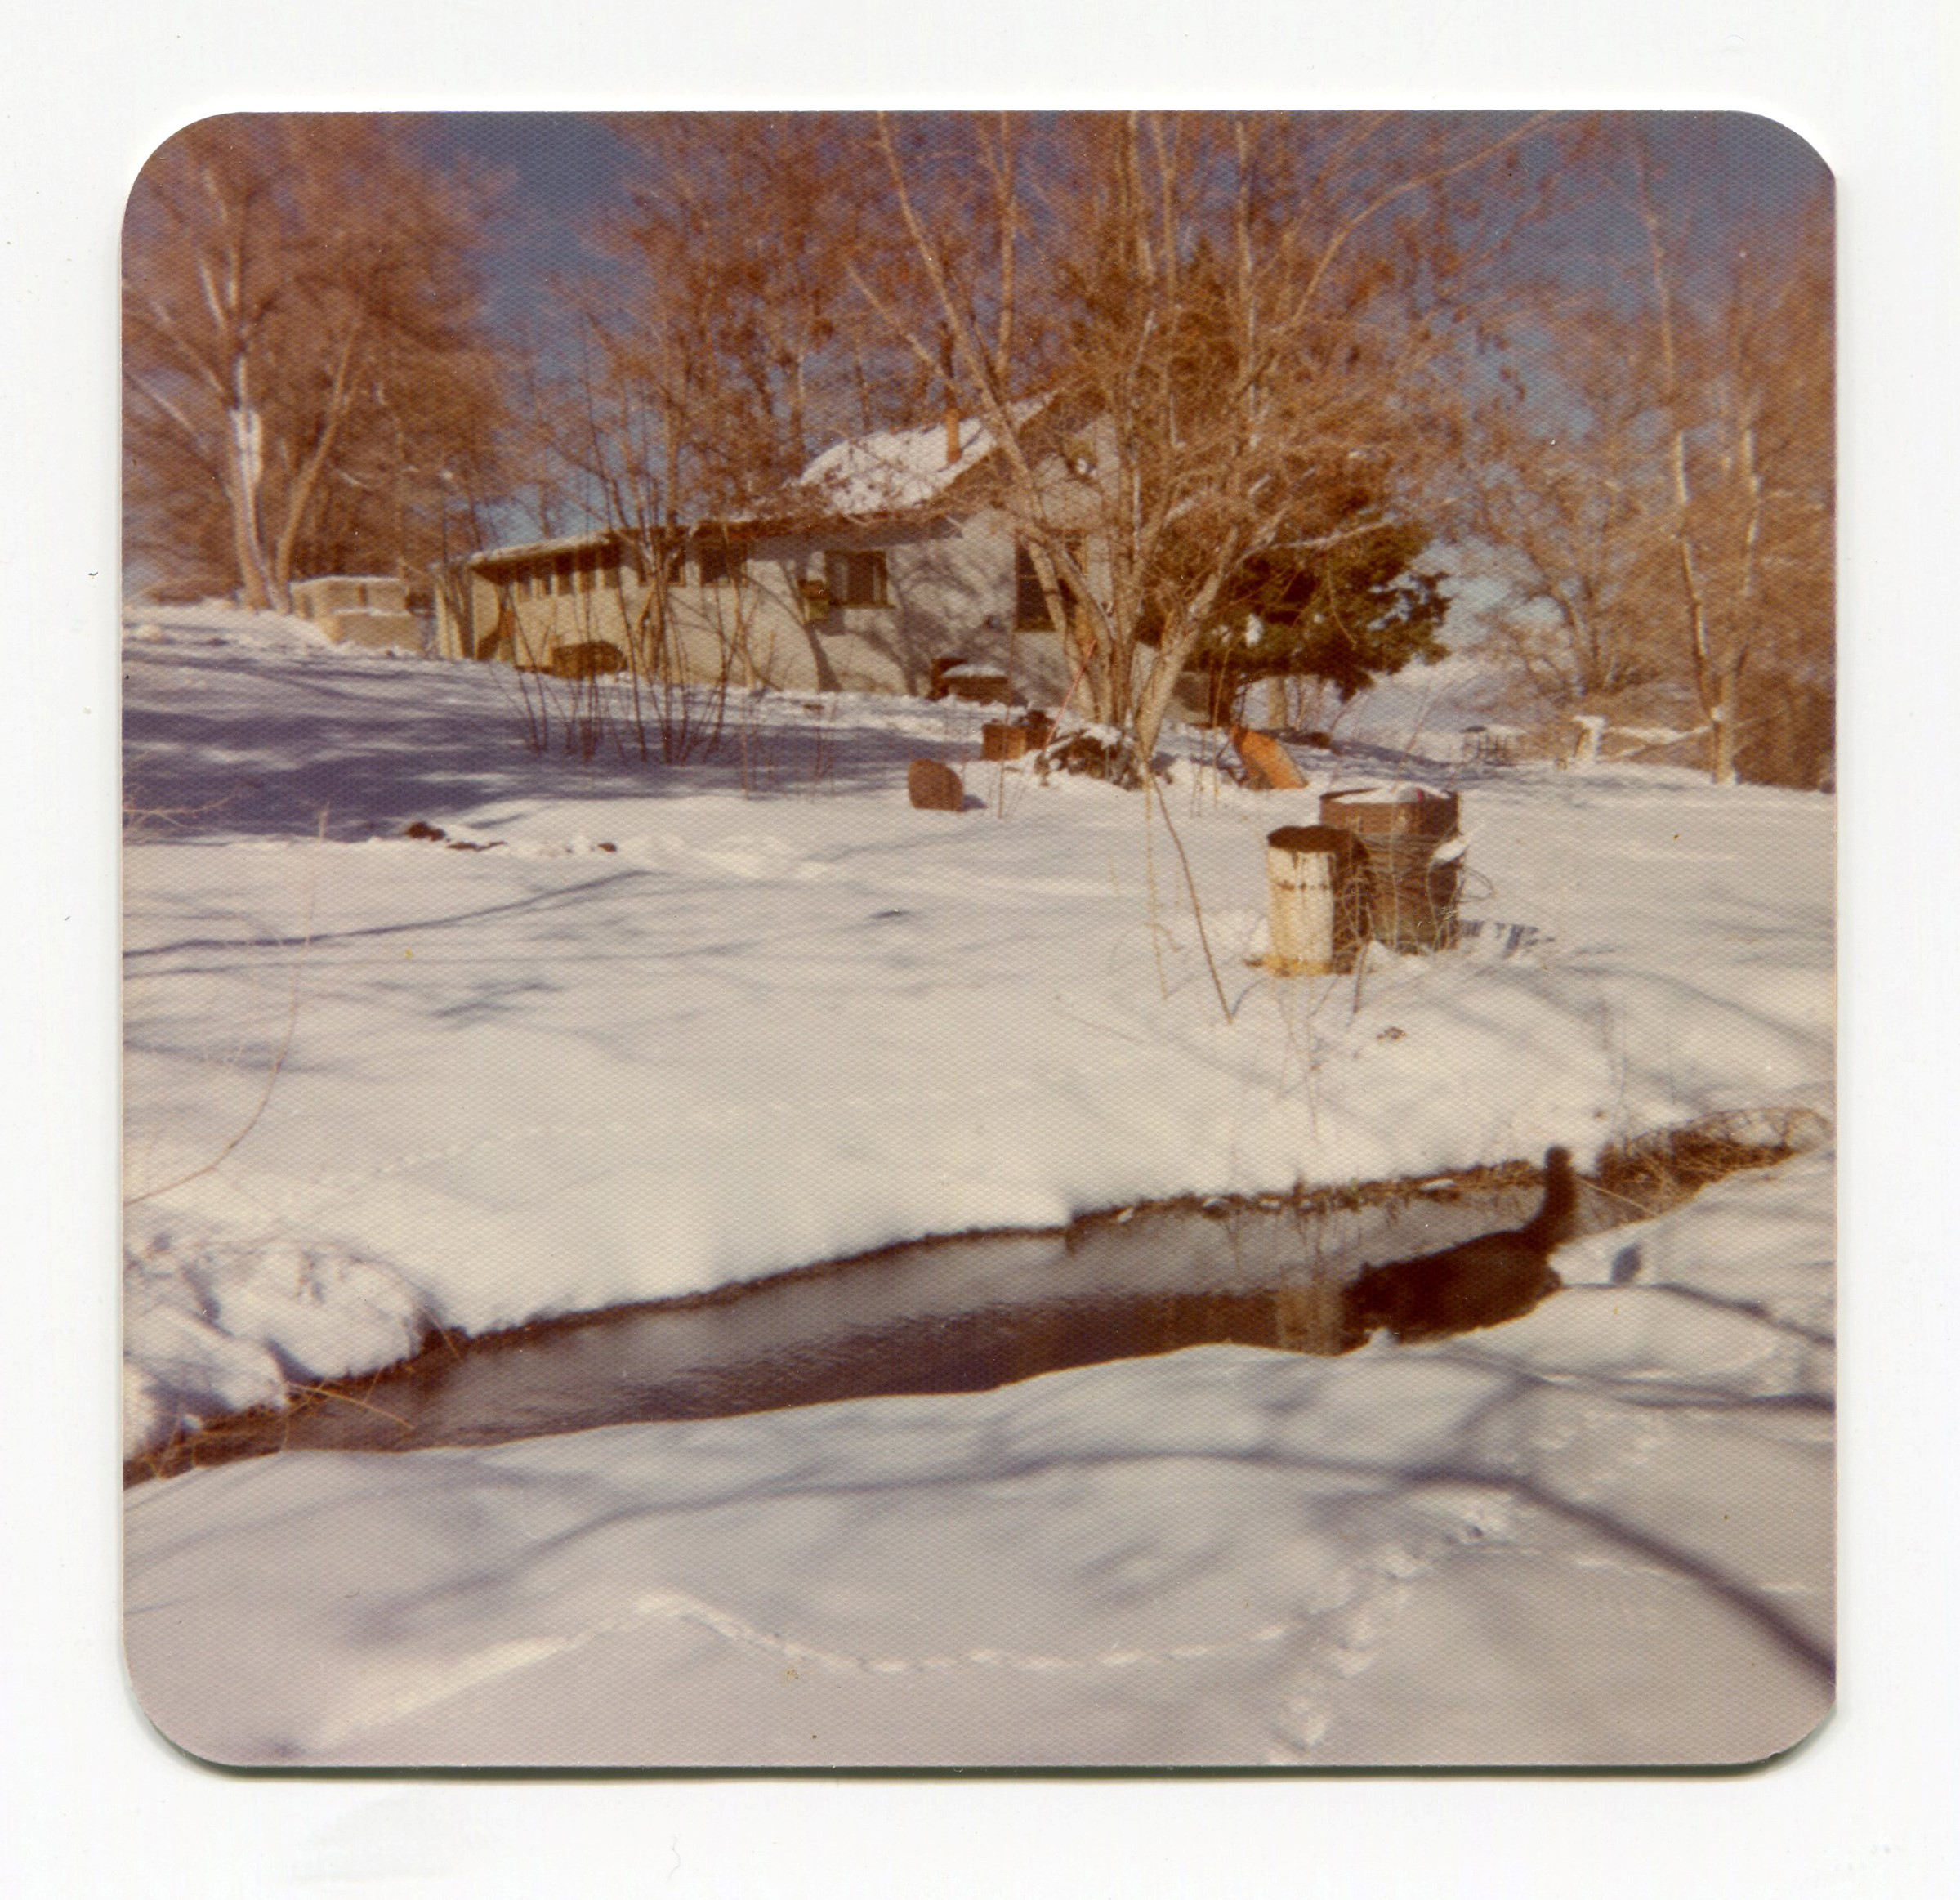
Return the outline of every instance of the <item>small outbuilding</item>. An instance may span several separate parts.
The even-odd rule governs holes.
[[[378,649],[400,648],[419,650],[422,643],[421,625],[409,608],[408,583],[393,576],[322,576],[292,582],[288,589],[293,614],[317,625],[330,641]]]

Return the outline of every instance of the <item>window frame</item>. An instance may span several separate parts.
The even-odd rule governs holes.
[[[748,548],[746,540],[715,531],[695,535],[694,551],[699,584],[703,588],[721,585],[739,587],[746,583]]]
[[[832,609],[888,609],[891,604],[889,561],[884,548],[829,548],[824,551],[825,584]]]
[[[1015,539],[1015,578],[1014,629],[1016,633],[1052,633],[1064,630],[1055,627],[1033,558],[1031,542],[1019,535]],[[1057,572],[1056,579],[1065,613],[1072,612],[1076,599],[1074,590],[1064,575]],[[1064,536],[1064,544],[1079,567],[1083,560],[1083,542],[1079,535]],[[1030,617],[1025,609],[1030,601],[1038,603],[1039,619]]]

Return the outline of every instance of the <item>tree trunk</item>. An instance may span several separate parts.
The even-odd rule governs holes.
[[[1133,726],[1137,763],[1147,772],[1177,682],[1199,637],[1200,621],[1194,615],[1174,637],[1168,628],[1137,703]],[[1198,613],[1207,611],[1217,590],[1215,583],[1210,585]]]
[[[1717,678],[1713,703],[1707,709],[1712,727],[1710,743],[1712,779],[1717,785],[1732,785],[1738,782],[1736,726],[1742,662],[1739,659],[1721,669]]]
[[[357,315],[337,353],[333,378],[318,436],[293,478],[287,499],[284,520],[275,543],[269,582],[273,601],[281,611],[288,610],[292,566],[298,538],[351,402],[350,377],[364,324]]]
[[[226,479],[225,484],[231,517],[234,547],[244,606],[255,610],[264,610],[272,603],[261,539],[257,494],[262,469],[262,429],[257,411],[242,401],[227,411]]]
[[[1211,612],[1237,557],[1235,552],[1229,552],[1185,606],[1179,621],[1165,628],[1154,663],[1137,700],[1133,725],[1137,758],[1146,775],[1176,686],[1199,640],[1205,619]]]

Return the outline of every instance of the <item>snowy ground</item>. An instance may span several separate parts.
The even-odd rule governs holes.
[[[1832,1634],[1831,1168],[1819,1156],[1726,1183],[1635,1236],[1644,1271],[1634,1285],[1576,1285],[1515,1326],[1459,1341],[1328,1361],[1221,1347],[1056,1375],[974,1397],[875,1400],[696,1424],[620,1427],[480,1451],[289,1455],[139,1487],[127,1513],[127,1651],[150,1715],[184,1746],[228,1761],[324,1763],[1618,1763],[1750,1760],[1796,1742],[1828,1707]]]
[[[1603,1141],[1719,1108],[1831,1103],[1833,805],[1814,794],[1712,789],[1681,771],[1523,770],[1461,779],[1478,932],[1455,956],[1386,960],[1364,983],[1279,983],[1248,964],[1263,947],[1263,832],[1314,815],[1313,794],[1249,795],[1183,763],[1167,794],[1230,1016],[1219,1005],[1171,834],[1141,799],[1081,780],[1038,786],[975,762],[979,710],[864,700],[742,702],[721,758],[676,770],[539,759],[525,749],[509,673],[342,654],[295,624],[186,612],[128,643],[126,921],[128,1440],[402,1355],[431,1321],[465,1330],[719,1284],[926,1233],[1046,1223],[1149,1196],[1418,1174]],[[703,1426],[630,1428],[482,1453],[289,1457],[136,1488],[129,1500],[129,1651],[140,1692],[165,1730],[194,1749],[239,1759],[1594,1760],[1747,1759],[1795,1741],[1822,1711],[1830,1627],[1830,1172],[1815,1159],[1720,1189],[1654,1232],[1633,1286],[1574,1290],[1501,1334],[1329,1364],[1222,1348],[1056,1376],[980,1398],[883,1401]],[[972,811],[913,812],[904,764],[921,753],[964,762]]]

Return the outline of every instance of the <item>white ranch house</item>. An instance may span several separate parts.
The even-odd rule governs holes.
[[[1052,705],[1068,692],[1071,671],[1027,551],[980,472],[996,446],[983,423],[949,414],[943,426],[857,437],[824,452],[766,516],[669,528],[645,537],[619,529],[484,550],[449,568],[439,590],[438,650],[444,656],[562,669],[595,662],[681,678],[807,691],[857,691],[924,693],[951,661],[1004,672],[1018,696]],[[1086,559],[1092,584],[1098,578],[1093,547]],[[655,587],[654,564],[664,567],[664,588]]]

